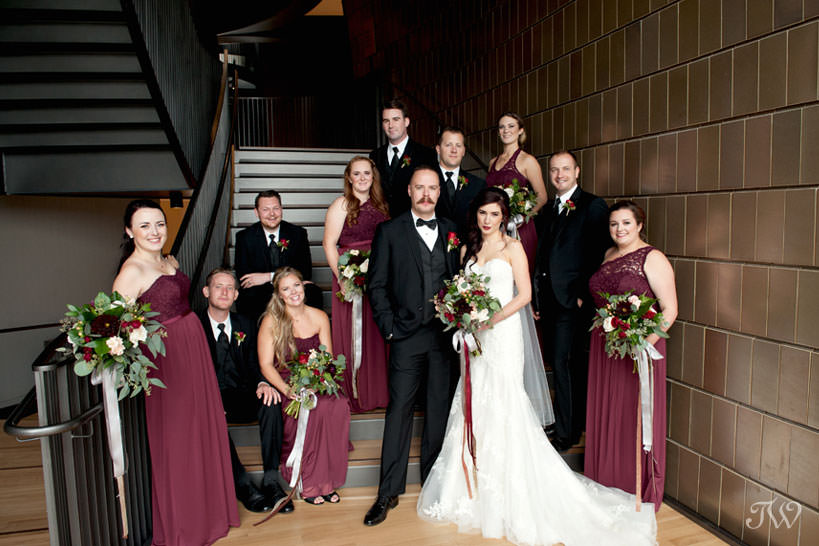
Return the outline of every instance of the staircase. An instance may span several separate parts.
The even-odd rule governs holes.
[[[306,228],[310,242],[313,265],[313,280],[324,290],[324,306],[328,313],[331,305],[331,275],[321,243],[326,209],[343,191],[343,171],[349,160],[356,155],[368,155],[364,150],[320,150],[265,148],[245,148],[236,152],[234,162],[234,195],[231,226],[230,261],[234,262],[235,233],[257,221],[253,210],[255,194],[263,190],[274,189],[282,195],[283,219]],[[381,442],[384,424],[384,410],[378,410],[353,416],[350,431],[350,440],[355,449],[349,453],[347,479],[341,496],[358,495],[374,496],[379,480]],[[230,425],[230,432],[240,457],[250,473],[261,481],[262,469],[257,425]],[[420,441],[423,419],[422,414],[415,414],[407,481],[410,492],[420,483]],[[573,448],[562,457],[576,471],[582,470],[583,450],[581,445]]]
[[[0,6],[0,165],[3,175],[0,185],[0,193],[67,193],[189,190],[169,140],[167,128],[162,124],[129,29],[128,21],[119,0],[4,0]]]
[[[260,191],[274,189],[281,194],[284,220],[304,227],[307,231],[313,263],[313,280],[323,291],[325,311],[329,313],[331,305],[331,281],[332,277],[322,245],[323,229],[326,211],[330,204],[343,193],[343,172],[350,159],[357,155],[367,155],[368,151],[356,150],[261,148],[246,148],[236,151],[234,162],[234,193],[231,226],[230,263],[234,263],[235,236],[238,231],[258,221],[254,212],[254,199]]]

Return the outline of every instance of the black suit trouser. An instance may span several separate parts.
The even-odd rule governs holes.
[[[258,420],[264,475],[264,484],[277,479],[281,452],[283,428],[280,403],[267,406],[256,396],[255,391],[226,389],[220,392],[226,414],[226,418],[229,423],[248,423]],[[251,480],[239,458],[233,440],[230,440],[231,461],[235,486],[237,490],[248,485]]]
[[[421,450],[421,478],[423,483],[429,473],[442,446],[450,406],[450,370],[454,353],[450,346],[449,336],[444,334],[439,323],[435,321],[422,327],[411,336],[391,343],[388,384],[390,400],[386,411],[381,458],[380,496],[396,496],[405,492],[408,461],[412,434],[414,400],[422,383],[426,382],[425,414]]]
[[[544,286],[546,294],[541,306],[546,348],[545,359],[551,364],[554,374],[555,404],[555,432],[557,437],[567,439],[574,443],[578,442],[585,427],[585,416],[587,392],[589,340],[588,330],[591,320],[587,303],[581,308],[566,309],[556,302],[552,294],[551,287]]]

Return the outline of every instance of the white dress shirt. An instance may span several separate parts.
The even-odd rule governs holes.
[[[221,331],[219,328],[219,324],[224,324],[225,326],[224,330],[228,338],[229,343],[232,330],[230,316],[222,323],[216,321],[208,312],[208,316],[212,330],[213,335],[217,342]]]
[[[404,153],[404,151],[408,142],[409,138],[407,135],[401,142],[397,144],[387,143],[387,164],[389,165],[394,157],[393,148],[396,147],[398,148],[398,154],[399,162]]]
[[[442,174],[444,183],[446,183],[446,172],[452,172],[452,183],[454,184],[454,188],[457,192],[459,184],[458,179],[460,171],[460,166],[453,169],[451,169],[439,164],[439,167]],[[442,193],[446,192],[446,188],[442,188]]]
[[[411,213],[413,225],[423,240],[430,251],[432,251],[438,237],[438,226],[432,229],[425,225],[418,226],[416,223],[419,218],[411,209]],[[434,215],[431,219],[436,219]]]

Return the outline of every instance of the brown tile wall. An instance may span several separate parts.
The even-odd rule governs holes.
[[[819,0],[458,0],[444,4],[428,1],[393,3],[357,0],[344,2],[346,11],[370,9],[374,23],[375,53],[355,59],[360,75],[378,69],[396,84],[414,112],[412,136],[432,145],[437,124],[425,109],[467,130],[467,146],[486,162],[499,151],[494,120],[503,111],[516,111],[526,119],[529,149],[545,165],[549,153],[565,147],[578,151],[585,187],[610,200],[633,196],[647,207],[649,239],[669,256],[676,274],[680,313],[668,344],[669,427],[666,493],[749,544],[819,544],[819,11]],[[772,514],[801,512],[795,524],[775,526],[769,512],[761,523],[757,502],[772,502]]]

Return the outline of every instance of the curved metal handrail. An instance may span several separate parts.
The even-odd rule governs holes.
[[[36,389],[32,388],[23,400],[15,408],[4,425],[4,431],[8,434],[16,437],[20,440],[30,440],[65,433],[82,426],[101,412],[103,408],[101,403],[90,408],[78,416],[66,421],[49,425],[29,427],[19,427],[19,421],[28,414],[36,399]]]

